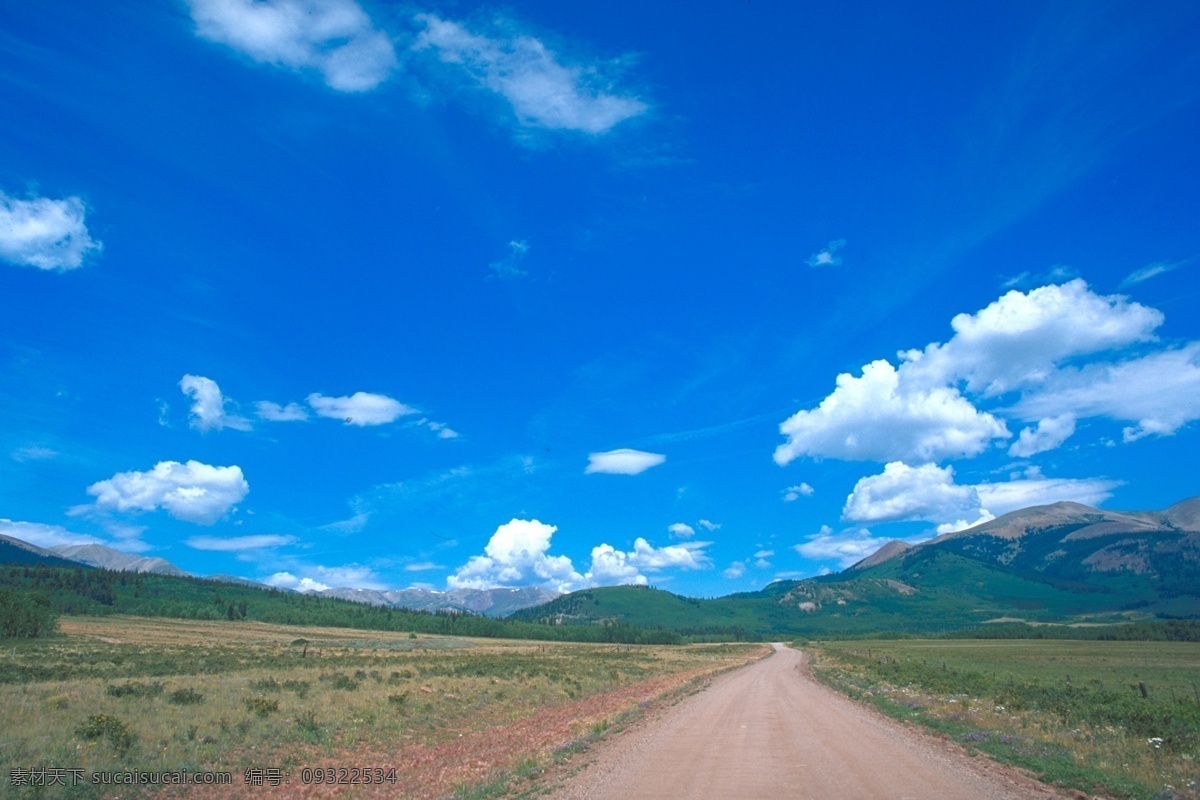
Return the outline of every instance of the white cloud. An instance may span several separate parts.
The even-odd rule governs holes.
[[[337,521],[320,526],[319,530],[329,530],[337,533],[344,534],[356,533],[364,529],[369,521],[372,512],[362,512],[344,520]]]
[[[698,525],[711,532],[721,528],[721,524],[712,522],[706,519],[699,519]]]
[[[635,538],[633,550],[627,554],[629,562],[638,568],[650,571],[657,571],[665,568],[704,569],[712,565],[704,550],[712,543],[710,542],[689,542],[657,548],[653,547],[645,538]]]
[[[979,497],[971,487],[955,485],[952,467],[939,468],[934,463],[911,467],[901,462],[891,462],[886,465],[883,473],[860,479],[847,499],[842,514],[843,519],[855,522],[885,522],[903,520],[924,520],[938,522],[954,520],[962,515],[977,513],[979,506]]]
[[[9,536],[39,547],[48,548],[63,545],[99,544],[103,541],[93,536],[72,532],[60,526],[0,519],[0,535]]]
[[[381,590],[389,588],[380,581],[373,569],[357,564],[351,564],[335,567],[328,567],[321,565],[293,567],[295,573],[288,571],[277,572],[262,581],[268,585],[302,591],[320,591],[333,587],[344,587]]]
[[[228,428],[243,431],[251,430],[250,421],[244,417],[226,412],[226,405],[232,402],[223,396],[217,383],[209,378],[187,374],[180,380],[179,385],[183,393],[192,398],[189,425],[201,431]]]
[[[844,569],[870,555],[887,543],[890,539],[875,537],[866,528],[855,528],[836,533],[827,526],[823,526],[818,533],[808,537],[806,541],[792,547],[797,553],[806,558],[822,561],[836,560],[839,567]]]
[[[1010,436],[1004,424],[990,414],[979,411],[954,388],[947,386],[922,387],[911,385],[887,360],[878,360],[863,367],[861,378],[845,373],[838,375],[834,392],[825,398],[816,409],[799,411],[780,425],[780,430],[789,440],[775,450],[774,459],[782,467],[799,456],[831,457],[849,460],[907,460],[926,461],[958,456],[974,456],[983,451],[991,440]]]
[[[19,463],[23,463],[31,461],[37,461],[53,459],[60,455],[59,452],[47,447],[35,445],[32,445],[19,448],[11,453],[11,458]]]
[[[1061,501],[1072,501],[1094,506],[1104,501],[1120,483],[1103,478],[1067,479],[1047,479],[1036,470],[1027,471],[1027,477],[1002,482],[959,485],[955,482],[952,467],[940,468],[933,464],[914,467],[898,462],[886,464],[884,473],[860,479],[848,497],[843,512],[843,518],[856,522],[885,522],[920,520],[939,523],[939,533],[965,528],[1018,509]]]
[[[1154,340],[1154,330],[1164,322],[1162,313],[1118,295],[1102,296],[1095,294],[1081,278],[1064,284],[1043,286],[1027,292],[1010,291],[975,314],[957,314],[950,323],[956,334],[945,344],[929,344],[924,351],[908,351],[902,354],[907,363],[901,369],[932,385],[966,382],[967,390],[991,396],[1045,381],[1064,360]]]
[[[598,585],[620,585],[624,584],[647,585],[649,580],[640,572],[638,567],[630,562],[629,554],[618,550],[607,544],[601,544],[591,550],[591,568],[584,581]]]
[[[684,523],[675,523],[668,526],[668,530],[672,538],[691,538],[695,533],[695,529]]]
[[[1121,283],[1119,289],[1138,284],[1157,276],[1173,270],[1187,263],[1186,259],[1185,261],[1169,262],[1156,262],[1135,270],[1126,277]]]
[[[625,448],[605,452],[589,453],[589,463],[585,470],[585,474],[599,473],[610,474],[636,475],[646,470],[664,463],[666,459],[665,455],[641,451]]]
[[[198,36],[232,47],[259,62],[287,67],[295,70],[312,69],[319,72],[328,86],[341,92],[363,92],[373,89],[386,80],[398,63],[389,36],[375,28],[369,16],[354,0],[188,0]]]
[[[1102,296],[1093,292],[1082,279],[1044,286],[1026,292],[1010,291],[975,314],[959,314],[950,322],[955,335],[947,342],[901,352],[898,368],[882,358],[863,367],[861,378],[848,373],[838,375],[835,390],[814,409],[799,411],[779,427],[789,440],[775,450],[775,459],[781,466],[801,456],[862,460],[923,462],[980,455],[993,440],[1010,438],[1006,423],[995,414],[1012,414],[1023,420],[1040,422],[1037,428],[1027,428],[1012,446],[1013,455],[1030,455],[1057,447],[1073,433],[1075,418],[1106,416],[1135,423],[1125,431],[1127,442],[1151,434],[1170,434],[1200,415],[1200,342],[1115,363],[1096,362],[1076,367],[1079,359],[1153,342],[1164,315],[1121,295]],[[979,403],[1015,392],[1022,393],[1009,408],[986,410]]]
[[[765,569],[771,566],[769,559],[775,555],[775,551],[771,549],[761,549],[753,554],[753,558],[755,559],[755,567],[759,569]]]
[[[450,428],[444,423],[433,421],[422,417],[416,424],[425,427],[432,432],[436,434],[439,439],[454,439],[459,437],[459,433]]]
[[[258,401],[256,404],[257,414],[260,419],[276,422],[303,421],[308,419],[308,415],[302,406],[296,403],[289,403],[285,406],[269,401]]]
[[[245,497],[249,489],[239,466],[212,466],[191,460],[185,464],[172,461],[159,462],[152,470],[145,472],[124,472],[89,486],[87,492],[97,498],[94,507],[101,510],[130,511],[150,511],[160,508],[177,519],[208,525],[215,522]]]
[[[1129,442],[1151,435],[1171,435],[1188,423],[1200,419],[1200,342],[1192,342],[1180,348],[1165,350],[1121,362],[1093,364],[1062,369],[1035,391],[1026,395],[1011,410],[1024,419],[1037,419],[1071,414],[1078,417],[1101,416],[1134,423],[1124,430],[1124,440]]]
[[[1091,506],[1098,506],[1111,496],[1112,490],[1120,486],[1122,482],[1103,478],[1065,479],[1032,478],[1012,480],[1005,482],[975,484],[971,487],[977,492],[982,507],[997,516],[1026,507],[1064,501],[1076,502]]]
[[[279,588],[290,589],[302,592],[317,592],[332,588],[328,585],[314,580],[308,577],[300,578],[290,572],[284,571],[272,574],[261,582]]]
[[[196,536],[186,539],[185,544],[194,549],[206,551],[231,552],[237,552],[279,547],[295,543],[297,539],[289,535],[262,534],[233,537]]]
[[[31,266],[39,269],[67,271],[82,266],[88,255],[101,250],[102,244],[91,239],[85,224],[85,207],[80,197],[71,197],[61,200],[38,197],[27,200],[13,198],[0,191],[0,259],[21,266]]]
[[[490,277],[508,280],[527,277],[529,273],[520,267],[531,246],[524,240],[513,240],[509,242],[509,254],[503,259],[489,264],[489,268],[493,273]]]
[[[740,561],[733,561],[729,567],[722,571],[722,575],[726,578],[731,580],[740,578],[745,574],[746,566],[744,562]]]
[[[1075,432],[1075,417],[1069,413],[1043,419],[1037,423],[1036,428],[1026,427],[1021,431],[1018,439],[1009,449],[1009,454],[1015,457],[1026,458],[1039,453],[1055,449]]]
[[[485,548],[484,555],[473,556],[447,579],[448,589],[535,586],[566,592],[591,586],[627,583],[645,584],[648,580],[642,572],[656,572],[666,569],[705,569],[712,565],[705,551],[711,542],[691,542],[656,548],[643,538],[635,539],[632,551],[622,551],[603,543],[591,549],[591,566],[587,573],[579,573],[569,557],[548,555],[551,539],[557,528],[534,520],[513,519],[497,528]]]
[[[306,400],[318,416],[343,420],[346,425],[369,426],[388,424],[403,416],[417,414],[416,410],[390,397],[360,391],[348,397],[327,397],[317,393],[310,394]]]
[[[841,250],[845,247],[846,239],[837,239],[831,241],[824,249],[810,255],[806,262],[807,265],[814,268],[828,266],[839,266],[842,262]]]
[[[799,484],[787,487],[783,492],[783,502],[793,502],[803,496],[813,496],[815,489],[805,482]]]
[[[409,572],[428,571],[441,569],[445,568],[443,566],[431,561],[421,561],[407,564],[404,566],[404,570]]]
[[[569,557],[547,555],[552,536],[558,528],[535,520],[513,519],[497,528],[485,548],[484,555],[472,556],[467,563],[446,579],[449,588],[473,588],[484,589],[502,586],[521,586],[536,585],[559,591],[570,591],[585,584],[585,578],[575,569]]]
[[[578,131],[594,135],[603,134],[621,122],[644,113],[649,106],[633,96],[614,94],[611,81],[605,77],[603,65],[595,64],[583,66],[565,65],[537,38],[520,34],[494,38],[472,33],[458,23],[430,14],[417,14],[416,20],[425,26],[414,46],[414,50],[433,49],[442,63],[456,65],[476,84],[501,96],[510,104],[520,124],[549,129]]]

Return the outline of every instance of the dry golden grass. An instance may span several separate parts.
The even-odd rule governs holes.
[[[245,792],[243,776],[248,767],[288,771],[295,791],[325,794],[331,787],[302,787],[299,780],[304,767],[336,765],[397,768],[397,784],[385,786],[390,795],[435,796],[547,753],[592,728],[704,674],[745,662],[757,648],[724,646],[658,647],[480,640],[342,629],[130,618],[64,618],[61,638],[22,645],[0,655],[0,714],[0,794],[22,797],[23,788],[10,785],[11,770],[54,767],[85,770],[227,770],[236,784],[208,794],[217,798]],[[111,735],[86,736],[89,722],[95,714],[116,722],[132,736],[132,746],[124,747]],[[108,796],[102,787],[77,787],[62,796]],[[369,795],[369,787],[333,787],[335,794]],[[171,789],[169,795],[206,793]]]

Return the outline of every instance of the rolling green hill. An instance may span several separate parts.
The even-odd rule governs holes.
[[[894,543],[843,572],[808,580],[775,582],[761,591],[701,601],[643,587],[609,587],[576,592],[513,615],[517,618],[563,625],[635,625],[689,633],[724,633],[735,638],[885,632],[937,633],[969,628],[996,621],[1021,620],[1037,623],[1200,617],[1200,499],[1191,499],[1161,512],[1108,512],[1073,503],[1060,503],[1021,510],[968,530],[946,535],[916,546]]]

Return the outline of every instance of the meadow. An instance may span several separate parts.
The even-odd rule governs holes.
[[[1120,798],[1200,798],[1200,643],[1036,640],[863,640],[802,644],[813,656],[814,669],[822,680],[896,718],[919,723],[951,737],[964,746],[1031,771],[1050,782],[1095,794]]]
[[[195,621],[111,616],[61,618],[56,637],[5,641],[0,657],[0,793],[7,797],[100,797],[130,794],[130,787],[93,783],[101,774],[134,772],[223,771],[232,777],[227,786],[134,786],[133,796],[190,797],[262,796],[263,787],[287,784],[291,796],[404,797],[482,796],[514,790],[555,759],[584,748],[599,735],[656,700],[686,690],[702,677],[760,656],[761,645],[660,646],[472,639],[425,634],[279,625],[259,622]],[[52,778],[66,785],[44,786]]]

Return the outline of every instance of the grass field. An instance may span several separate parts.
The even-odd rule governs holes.
[[[948,735],[968,747],[1031,770],[1053,783],[1120,798],[1200,798],[1200,642],[1153,642],[965,640],[879,640],[801,645],[814,654],[814,664],[821,679],[857,698],[870,702],[889,715],[924,724]]]
[[[578,749],[616,720],[702,676],[752,659],[761,647],[723,645],[664,647],[482,640],[342,629],[159,619],[73,617],[60,620],[61,635],[43,640],[7,641],[0,657],[0,794],[6,797],[97,797],[115,795],[125,787],[97,785],[88,781],[100,771],[222,770],[232,774],[232,786],[159,788],[161,796],[261,796],[264,789],[246,785],[246,770],[264,770],[267,780],[286,775],[293,796],[436,797],[481,784],[493,791],[517,775],[531,775],[553,754]],[[22,786],[37,769],[82,771],[53,773],[74,786]],[[329,773],[343,767],[367,772]]]

